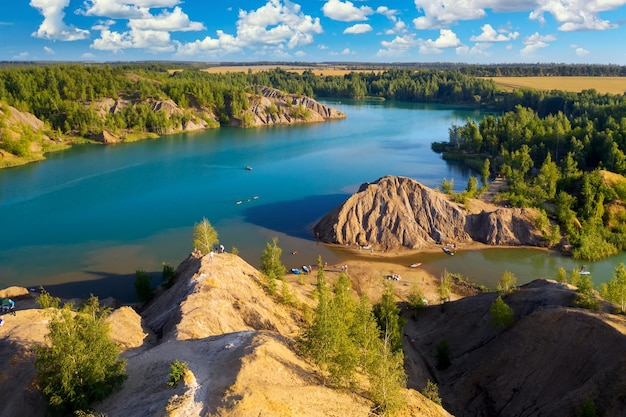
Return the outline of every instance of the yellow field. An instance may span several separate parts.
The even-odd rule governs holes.
[[[295,72],[300,74],[306,70],[310,70],[316,75],[326,75],[333,76],[344,75],[354,71],[359,72],[358,70],[351,70],[341,66],[304,66],[280,65],[255,65],[253,64],[248,66],[244,65],[238,66],[224,66],[210,67],[202,71],[210,73],[242,72],[248,72],[249,69],[253,72],[258,72],[280,68],[286,71]]]
[[[555,76],[553,77],[487,77],[494,80],[497,85],[507,90],[519,88],[532,88],[538,90],[557,90],[577,92],[587,89],[594,89],[601,93],[622,94],[626,92],[626,77],[586,77],[582,76],[578,77]]]

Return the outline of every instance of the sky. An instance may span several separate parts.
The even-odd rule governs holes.
[[[223,62],[380,62],[539,63],[581,63],[626,65],[626,0],[292,0],[5,0],[0,19],[0,61],[89,61],[96,62],[149,60]]]

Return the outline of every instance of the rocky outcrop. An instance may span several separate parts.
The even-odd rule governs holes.
[[[489,205],[489,210],[483,210],[478,213],[468,213],[462,206],[451,201],[447,196],[425,186],[410,178],[394,176],[388,176],[371,183],[364,183],[358,191],[320,220],[314,227],[314,234],[324,242],[340,244],[372,245],[383,248],[403,247],[417,249],[444,242],[467,243],[474,241],[492,245],[520,245],[541,246],[542,237],[534,222],[537,212],[531,209],[503,208]]]
[[[334,108],[322,104],[313,99],[305,96],[293,94],[288,94],[276,89],[265,86],[254,86],[254,94],[249,95],[249,108],[247,113],[252,115],[253,119],[252,125],[256,126],[280,124],[288,124],[314,122],[319,122],[334,119],[346,118],[345,114]],[[236,120],[234,124],[242,124],[242,120]]]

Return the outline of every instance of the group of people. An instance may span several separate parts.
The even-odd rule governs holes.
[[[9,313],[13,315],[16,315],[15,308],[15,301],[10,298],[6,298],[2,300],[1,310],[2,314]],[[4,320],[3,317],[0,317],[0,326],[4,324]]]

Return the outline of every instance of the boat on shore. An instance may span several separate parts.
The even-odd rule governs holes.
[[[442,249],[446,254],[450,255],[454,255],[454,252],[450,249],[446,247],[442,247]]]
[[[420,262],[416,263],[414,263],[409,265],[409,267],[414,268],[421,266],[423,264]]]

